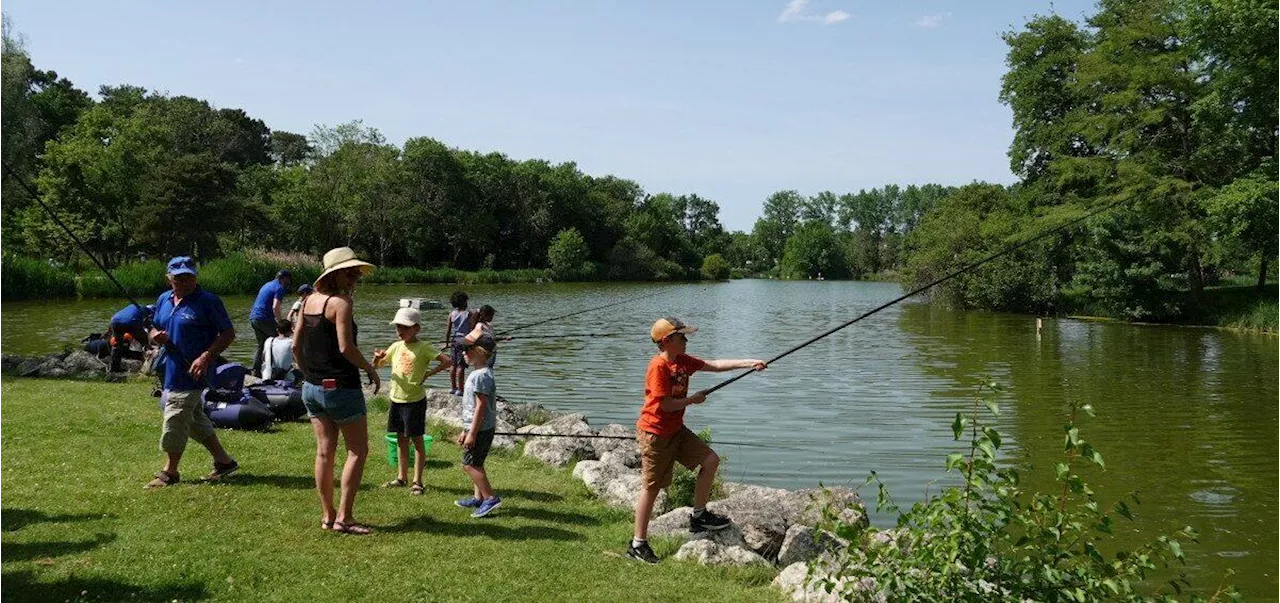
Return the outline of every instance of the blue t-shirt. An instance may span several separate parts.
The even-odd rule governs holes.
[[[285,287],[277,278],[261,286],[250,312],[250,320],[267,320],[274,321],[276,318],[272,308],[273,300],[283,300],[286,292]]]
[[[466,379],[462,401],[462,420],[464,424],[464,430],[469,429],[476,409],[476,393],[485,395],[487,399],[484,421],[480,426],[480,431],[495,429],[497,409],[495,392],[496,386],[491,369],[485,367],[473,371]]]
[[[181,390],[202,389],[209,386],[192,378],[188,372],[189,364],[207,350],[221,332],[232,329],[232,322],[220,297],[198,288],[175,308],[172,291],[165,292],[158,297],[154,327],[166,331],[171,345],[165,345],[163,387],[168,390]],[[175,351],[180,353],[185,359],[174,358]],[[212,373],[214,367],[210,366],[208,373]]]
[[[142,326],[145,320],[148,315],[148,311],[143,307],[134,304],[130,304],[113,315],[111,319],[111,324],[129,328],[130,329],[136,329]]]

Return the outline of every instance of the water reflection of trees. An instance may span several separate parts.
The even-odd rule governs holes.
[[[1143,500],[1136,529],[1149,536],[1192,524],[1201,534],[1201,545],[1191,548],[1204,587],[1229,567],[1241,572],[1240,581],[1261,581],[1257,588],[1275,588],[1265,577],[1276,567],[1277,515],[1277,348],[1275,338],[1220,331],[1047,319],[1038,335],[1035,317],[973,312],[955,312],[923,304],[904,306],[898,323],[913,345],[919,369],[952,385],[941,396],[963,396],[983,374],[993,374],[1009,388],[1001,427],[1017,446],[1012,461],[1035,471],[1023,471],[1028,488],[1044,490],[1053,487],[1051,466],[1061,459],[1063,419],[1068,398],[1093,404],[1099,416],[1081,420],[1081,434],[1105,454],[1107,470],[1084,473],[1105,504],[1128,492],[1138,490]]]

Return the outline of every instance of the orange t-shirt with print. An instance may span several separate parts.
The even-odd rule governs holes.
[[[647,368],[645,388],[645,401],[637,425],[638,429],[662,437],[670,437],[678,433],[683,426],[684,409],[670,412],[662,410],[660,403],[664,397],[683,398],[688,395],[688,382],[689,376],[705,367],[705,361],[686,354],[679,355],[674,360],[668,360],[660,353],[653,357]]]

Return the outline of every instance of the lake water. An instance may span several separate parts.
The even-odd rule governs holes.
[[[1195,586],[1212,590],[1229,567],[1251,600],[1275,598],[1277,587],[1278,346],[1276,337],[1216,330],[1047,319],[1038,335],[1034,317],[945,310],[922,304],[900,304],[808,347],[721,390],[685,415],[693,429],[710,428],[726,461],[726,479],[782,487],[809,487],[820,483],[858,485],[874,469],[901,502],[910,503],[952,479],[942,469],[947,452],[960,449],[951,439],[949,424],[956,411],[970,408],[981,375],[990,375],[1006,387],[999,422],[1009,462],[1019,464],[1029,488],[1052,489],[1052,465],[1060,459],[1065,411],[1069,399],[1094,405],[1098,417],[1080,420],[1081,431],[1106,457],[1107,470],[1084,473],[1105,504],[1136,490],[1142,499],[1132,531],[1148,536],[1191,525],[1200,532],[1200,544],[1185,545]],[[496,376],[500,394],[514,402],[536,402],[558,410],[583,412],[597,428],[611,422],[633,425],[642,398],[644,370],[655,350],[646,333],[655,318],[672,314],[701,328],[690,340],[690,353],[707,358],[768,358],[901,294],[895,284],[851,282],[784,282],[751,280],[716,284],[558,284],[467,287],[474,307],[487,302],[497,308],[497,331],[641,295],[653,296],[519,331],[517,339],[500,345]],[[119,300],[3,303],[0,345],[6,354],[47,352],[105,326]],[[394,340],[394,329],[387,324],[403,296],[447,301],[453,286],[364,286],[356,295],[361,349],[367,353]],[[252,333],[245,318],[251,297],[225,298],[241,335],[227,356],[248,360],[252,350]],[[425,335],[441,339],[448,310],[424,310]],[[702,390],[734,374],[703,373],[693,377],[692,388]],[[727,442],[773,446],[747,448]]]

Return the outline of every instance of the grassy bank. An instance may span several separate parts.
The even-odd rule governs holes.
[[[781,601],[783,597],[768,585],[774,574],[770,569],[718,569],[669,560],[652,567],[618,558],[631,531],[631,513],[599,505],[570,474],[509,453],[490,459],[491,478],[505,502],[489,519],[473,520],[450,502],[470,490],[458,466],[458,448],[438,441],[430,452],[425,496],[411,498],[405,489],[383,490],[374,485],[392,477],[381,441],[382,413],[370,417],[372,451],[356,515],[377,530],[371,537],[345,536],[321,530],[311,474],[314,441],[308,423],[289,423],[272,433],[220,432],[225,444],[243,465],[241,472],[218,485],[193,483],[210,465],[208,453],[194,444],[183,461],[181,485],[153,492],[140,488],[159,467],[157,406],[145,385],[6,379],[0,386],[4,401],[3,533],[0,539],[5,600],[95,601],[250,600],[260,601],[437,600],[464,601],[531,600],[594,600]],[[660,556],[674,553],[672,542],[657,542]],[[73,414],[51,400],[77,400]]]
[[[88,261],[78,271],[67,267],[54,267],[43,261],[5,255],[2,262],[3,300],[68,298],[72,297],[93,298],[115,297],[119,294],[114,284]],[[203,263],[200,267],[200,277],[203,287],[222,295],[253,294],[281,268],[288,268],[295,273],[295,283],[312,282],[321,273],[321,265],[306,254],[250,252],[233,254]],[[533,269],[464,271],[451,268],[378,267],[364,282],[379,284],[419,283],[426,284],[498,284],[532,282],[547,278],[546,270]],[[129,262],[111,270],[115,278],[133,295],[151,299],[166,289],[164,261]]]
[[[1277,284],[1271,282],[1260,291],[1253,286],[1226,286],[1205,288],[1204,303],[1198,308],[1192,309],[1179,323],[1222,327],[1242,330],[1273,333],[1280,332],[1280,304]]]

